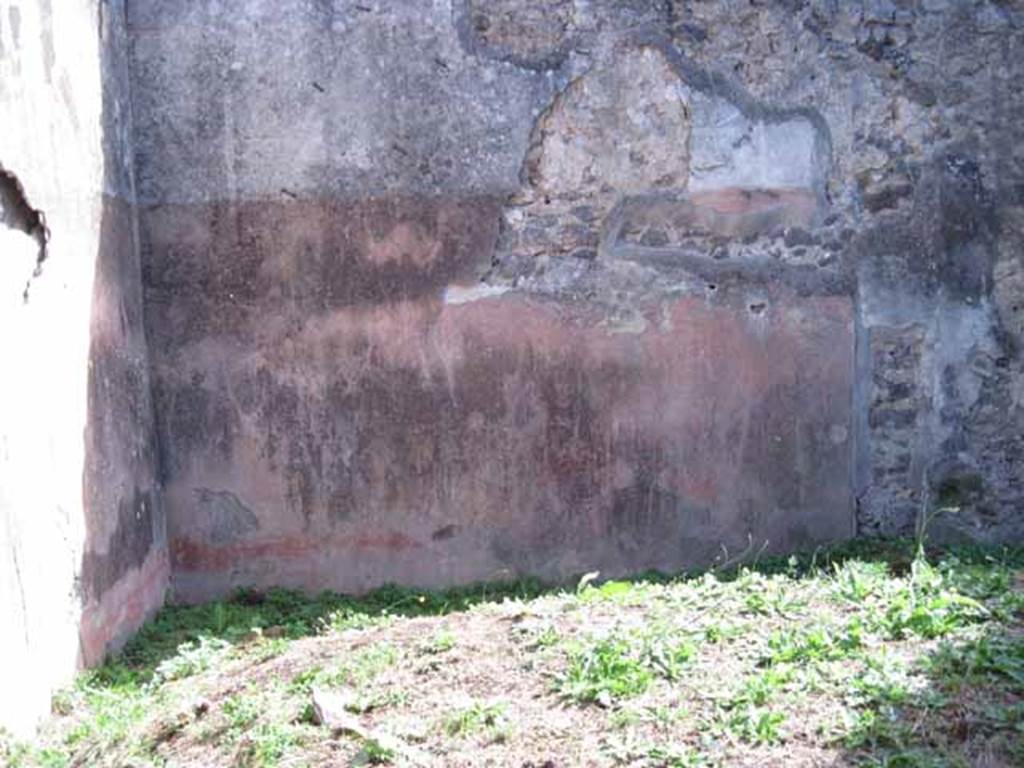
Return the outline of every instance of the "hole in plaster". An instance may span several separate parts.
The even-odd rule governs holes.
[[[43,212],[29,205],[23,186],[17,177],[0,166],[0,226],[23,233],[34,239],[37,245],[34,268],[26,283],[22,296],[24,301],[28,301],[31,280],[41,275],[42,265],[46,258],[49,233]]]

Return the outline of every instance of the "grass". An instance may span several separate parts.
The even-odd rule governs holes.
[[[262,768],[332,764],[731,766],[1005,766],[1024,765],[1024,550],[965,548],[918,554],[914,542],[883,540],[714,572],[605,581],[590,573],[569,589],[543,589],[535,582],[480,586],[440,593],[389,587],[358,599],[330,594],[307,597],[288,591],[246,592],[204,606],[170,606],[141,631],[121,656],[85,674],[53,700],[54,715],[33,744],[0,738],[0,764],[17,768],[89,766],[230,766]],[[328,690],[344,710],[339,727],[316,726],[312,698],[315,690]]]
[[[487,703],[475,702],[469,706],[458,709],[444,716],[443,725],[445,732],[450,736],[468,736],[485,732],[489,742],[506,741],[509,737],[509,731],[510,725],[507,713],[507,705],[502,702],[493,702]]]

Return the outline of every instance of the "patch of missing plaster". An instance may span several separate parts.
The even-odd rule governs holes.
[[[792,240],[806,246],[817,244],[817,239],[806,232],[820,224],[819,202],[813,190],[805,188],[764,188],[726,187],[717,189],[672,196],[645,195],[628,197],[609,215],[605,238],[609,246],[630,245],[649,248],[678,247],[684,244],[698,243],[712,256],[716,245],[731,240],[746,240],[779,232],[788,232]]]
[[[505,211],[499,251],[529,255],[568,255],[587,260],[596,257],[602,222],[621,196],[655,191],[670,192],[685,189],[689,177],[690,109],[684,85],[660,50],[646,46],[624,46],[613,63],[596,66],[569,84],[536,122],[522,172],[523,187]]]
[[[526,194],[546,206],[582,199],[615,197],[619,194],[686,187],[689,171],[690,110],[683,85],[663,55],[651,46],[625,49],[611,66],[595,68],[573,82],[538,121],[526,163],[526,180],[531,190]]]
[[[828,205],[825,183],[830,154],[828,128],[810,112],[770,107],[722,85],[655,34],[643,32],[617,44],[612,57],[600,59],[559,93],[536,121],[521,172],[521,189],[510,197],[502,217],[495,264],[506,278],[551,273],[551,258],[583,264],[624,259],[671,267],[682,265],[684,252],[712,262],[732,256],[778,258],[809,268],[834,264],[838,241],[815,233],[823,224]]]
[[[43,262],[46,261],[49,232],[43,212],[35,208],[28,202],[23,186],[17,177],[0,166],[0,226],[13,230],[22,232],[35,240],[38,248],[35,264],[31,276],[26,282],[22,295],[24,302],[28,301],[31,281],[41,275]]]
[[[512,289],[508,286],[481,283],[468,287],[454,285],[448,286],[444,293],[444,303],[450,305],[456,305],[469,303],[483,299],[492,298],[501,295]]]
[[[570,46],[574,6],[573,0],[464,0],[455,5],[455,22],[464,46],[472,53],[491,59],[507,62],[527,69],[542,70],[557,67],[566,58]]]
[[[195,488],[198,505],[203,513],[208,529],[208,541],[216,545],[225,544],[259,528],[259,520],[253,511],[248,507],[234,494],[228,491],[203,488]]]
[[[642,334],[648,329],[648,323],[643,313],[633,308],[624,308],[602,323],[610,334],[626,334],[637,335]]]

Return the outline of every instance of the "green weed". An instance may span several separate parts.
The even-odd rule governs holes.
[[[582,602],[596,602],[610,600],[623,600],[635,592],[638,588],[637,584],[624,581],[608,581],[596,587],[589,582],[581,582],[582,587],[577,594]]]
[[[724,721],[725,730],[741,741],[754,744],[772,744],[780,742],[782,738],[781,726],[785,721],[785,715],[781,712],[771,710],[760,707],[745,705],[730,711]]]
[[[549,648],[558,644],[560,637],[554,626],[549,625],[540,631],[536,633],[530,646],[528,647],[539,649]]]
[[[747,705],[764,706],[776,696],[793,677],[792,670],[774,667],[766,670],[745,680],[741,689],[730,701],[730,707],[741,707]]]
[[[984,635],[964,642],[944,642],[927,663],[927,670],[938,680],[949,688],[958,688],[965,684],[992,679],[996,682],[1008,683],[1017,688],[1019,692],[1024,693],[1024,637],[991,637]]]
[[[358,686],[364,685],[372,681],[385,671],[395,665],[399,657],[398,650],[392,645],[384,643],[372,646],[362,650],[355,655],[351,661],[340,666],[336,672],[328,678],[327,683],[336,685],[342,683]]]
[[[821,625],[798,631],[776,631],[768,638],[769,660],[771,664],[791,663],[806,664],[847,658],[860,648],[863,641],[862,633],[859,623],[854,622],[840,631],[828,625]]]
[[[364,742],[362,753],[367,763],[373,765],[383,765],[392,763],[397,757],[396,749],[386,746],[374,739],[369,739]]]
[[[442,629],[437,632],[429,642],[420,647],[423,653],[436,655],[444,653],[454,648],[456,644],[456,639],[454,634],[448,629]]]
[[[688,750],[679,747],[661,744],[655,744],[647,747],[644,756],[651,763],[662,768],[695,768],[704,762],[699,756]]]
[[[664,634],[650,636],[645,640],[643,653],[647,664],[655,673],[671,681],[679,680],[682,675],[684,668],[696,655],[697,647],[695,643],[684,640],[675,640]]]
[[[259,725],[247,733],[236,758],[236,763],[243,768],[273,768],[286,756],[288,752],[301,744],[301,739],[292,727],[274,723]]]
[[[640,694],[647,690],[653,679],[652,673],[629,642],[622,638],[605,637],[570,646],[568,668],[558,682],[558,686],[563,695],[579,703],[595,702],[609,707],[615,700]]]
[[[178,646],[176,654],[159,663],[155,669],[153,681],[158,685],[164,682],[180,679],[201,673],[211,668],[233,646],[221,638],[201,636],[197,640],[185,642]]]
[[[265,706],[256,695],[237,694],[225,699],[222,705],[222,710],[227,722],[229,736],[236,739],[258,720]]]
[[[890,577],[888,564],[884,562],[865,562],[857,560],[852,560],[841,563],[834,563],[833,593],[837,598],[855,605],[860,605],[880,592]]]
[[[471,706],[455,711],[444,718],[443,725],[445,732],[452,736],[465,736],[486,730],[489,735],[489,741],[506,741],[510,723],[507,713],[507,705],[501,702],[484,703],[474,702]]]

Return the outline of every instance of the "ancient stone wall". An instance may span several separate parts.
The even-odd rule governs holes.
[[[1021,236],[1023,91],[1015,85],[1022,73],[1023,7],[1018,2],[929,2],[789,3],[676,3],[676,39],[696,62],[726,72],[756,98],[813,107],[829,130],[833,164],[826,189],[839,236],[835,252],[856,279],[858,332],[856,504],[859,533],[907,533],[927,513],[934,534],[990,540],[1019,539],[1024,529],[1022,369],[1021,348],[1024,314]]]
[[[989,539],[1020,535],[1021,382],[1020,107],[1021,8],[1009,3],[959,2],[437,2],[168,3],[137,0],[130,5],[146,294],[175,582],[181,595],[200,598],[245,582],[358,589],[389,580],[436,584],[524,571],[553,577],[588,568],[678,567],[754,547],[784,548],[850,534],[905,533],[940,508],[934,531]]]
[[[1024,49],[1024,5],[1008,0],[90,0],[0,0],[0,222],[5,371],[0,408],[0,590],[17,617],[0,653],[16,672],[42,668],[47,690],[75,659],[94,661],[158,602],[169,567],[178,599],[199,600],[244,585],[360,590],[389,581],[436,585],[529,573],[556,579],[586,570],[674,569],[857,535],[910,534],[926,518],[935,537],[1006,541],[1024,538]]]
[[[851,534],[908,533],[926,513],[936,534],[994,539],[1021,535],[1021,257],[1021,7],[1007,2],[740,2],[531,0],[203,2],[136,0],[129,5],[136,106],[143,264],[171,548],[178,594],[198,599],[245,583],[359,589],[390,580],[435,584],[524,572],[554,577],[596,567],[609,571],[694,564],[764,546],[776,550]]]
[[[118,647],[162,601],[169,574],[162,510],[156,491],[154,425],[144,333],[133,176],[131,113],[123,4],[117,0],[7,0],[0,3],[0,372],[0,675],[5,693],[0,698],[0,725],[23,733],[49,710],[51,689],[68,682],[77,666],[97,663],[108,650]]]

